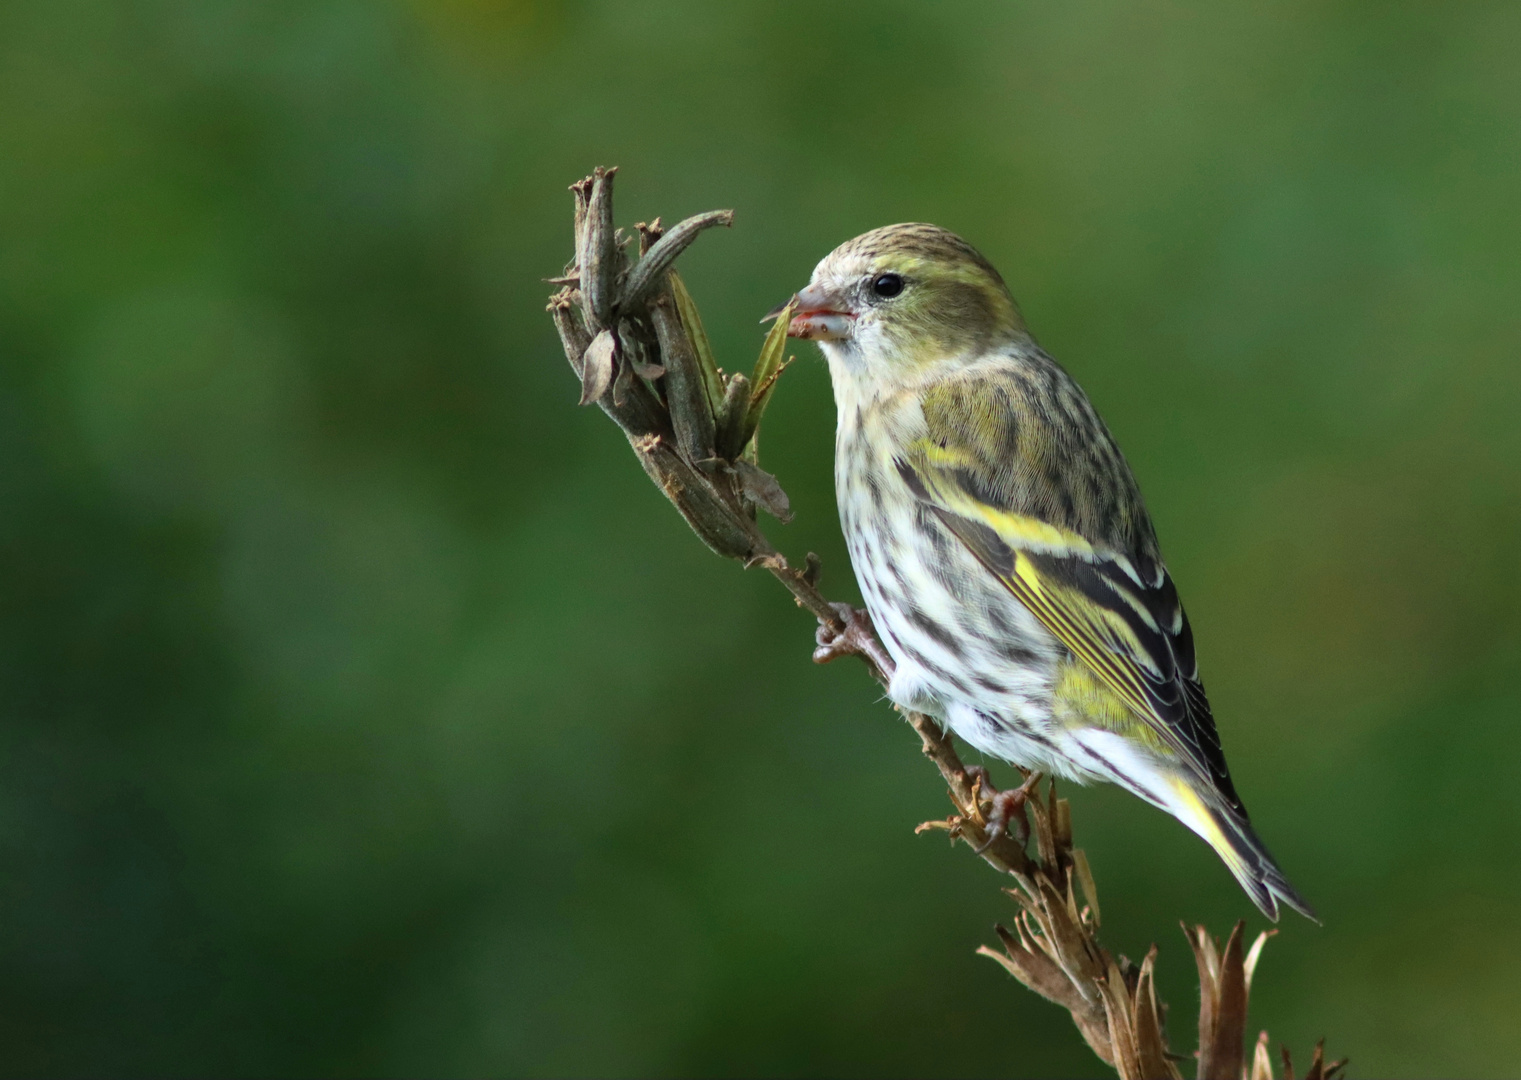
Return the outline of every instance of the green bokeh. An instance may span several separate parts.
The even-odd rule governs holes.
[[[706,553],[645,480],[614,427],[577,397],[542,303],[568,252],[569,183],[595,164],[618,164],[622,221],[734,206],[736,228],[705,237],[683,263],[723,361],[746,364],[761,341],[757,320],[841,240],[891,220],[934,220],[966,234],[1003,269],[1039,339],[1083,381],[1138,471],[1198,634],[1202,663],[1238,783],[1263,833],[1326,927],[1289,918],[1259,970],[1253,1020],[1303,1054],[1322,1033],[1365,1075],[1506,1075],[1521,1054],[1517,919],[1521,686],[1521,7],[1511,4],[532,3],[509,0],[293,2],[25,0],[0,6],[0,1065],[5,1074],[1102,1075],[1066,1018],[971,952],[1013,908],[986,867],[911,826],[948,810],[939,783],[858,665],[811,666],[811,626],[771,581]],[[1075,820],[1105,898],[1105,940],[1136,957],[1157,939],[1175,1043],[1188,1048],[1195,991],[1179,918],[1223,929],[1250,909],[1218,861],[1182,828],[1112,790],[1074,791]],[[833,409],[824,366],[806,345],[773,400],[762,451],[800,512],[775,538],[791,554],[819,551],[831,593],[854,595],[830,490]]]

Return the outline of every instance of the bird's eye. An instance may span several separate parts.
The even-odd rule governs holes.
[[[904,279],[896,273],[884,273],[877,276],[871,283],[871,289],[876,296],[883,298],[891,298],[900,294],[904,287]]]

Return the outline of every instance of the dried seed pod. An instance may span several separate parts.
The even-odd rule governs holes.
[[[646,472],[660,487],[700,539],[713,551],[724,557],[748,560],[755,552],[757,534],[752,534],[753,524],[733,510],[701,473],[663,437],[652,435],[630,441]]]
[[[600,331],[609,326],[614,302],[615,279],[618,270],[616,238],[612,214],[613,179],[617,168],[605,169],[598,167],[593,174],[579,259],[582,291],[593,329]]]
[[[654,220],[648,223],[642,222],[636,223],[635,228],[639,235],[639,251],[641,258],[647,254],[651,246],[659,240],[663,234],[663,227],[661,219],[658,215]]]
[[[583,359],[590,343],[590,338],[581,321],[573,315],[575,291],[568,289],[563,289],[552,297],[547,309],[551,315],[561,340],[566,357],[579,379],[583,373]]]
[[[737,459],[744,447],[745,423],[750,401],[750,381],[746,376],[736,373],[729,378],[720,409],[716,418],[716,450],[719,456],[730,461]]]
[[[572,267],[578,267],[583,259],[585,247],[585,230],[587,213],[593,177],[587,177],[570,185],[569,190],[573,193],[575,201],[573,229],[576,256],[566,273],[570,273]]]
[[[691,463],[713,457],[715,423],[713,409],[695,348],[671,297],[662,297],[649,310],[664,364],[666,398],[678,449]]]
[[[683,220],[665,232],[633,269],[629,276],[622,296],[618,301],[620,308],[630,309],[639,304],[652,289],[657,287],[678,256],[692,243],[703,230],[719,225],[732,226],[734,214],[733,210],[719,210],[693,216]]]

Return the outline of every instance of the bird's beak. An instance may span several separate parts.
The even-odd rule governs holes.
[[[812,340],[837,341],[850,337],[856,315],[839,300],[817,286],[810,285],[798,293],[791,299],[775,308],[764,317],[762,322],[771,321],[784,313],[789,305],[796,302],[797,308],[788,329],[788,337]]]

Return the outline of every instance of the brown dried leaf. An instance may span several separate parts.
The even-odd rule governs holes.
[[[1045,928],[1043,911],[1039,900],[1032,900],[1025,896],[1011,893],[1021,905],[1022,909],[1017,921],[1022,940],[1026,941],[1031,950],[1041,952],[1060,968],[1062,964],[1058,945]],[[1033,886],[1038,894],[1041,886],[1037,885]],[[1068,976],[1070,982],[1072,977],[1069,971]]]
[[[1082,1006],[1082,1000],[1063,971],[1043,953],[1027,949],[1004,926],[998,925],[995,930],[1004,946],[1005,954],[1000,954],[985,946],[979,948],[978,954],[994,959],[1026,986],[1047,999],[1070,1009],[1075,1005]]]
[[[1028,810],[1033,814],[1034,819],[1032,831],[1037,843],[1037,849],[1040,860],[1049,869],[1055,871],[1059,866],[1056,843],[1053,835],[1051,807],[1043,803],[1040,797],[1029,799],[1026,805]]]
[[[1137,1050],[1135,1034],[1131,1021],[1131,1009],[1126,985],[1118,966],[1110,959],[1107,973],[1100,984],[1114,1058],[1112,1063],[1123,1080],[1147,1080],[1147,1074],[1143,1071]]]
[[[618,323],[619,357],[621,365],[626,368],[632,368],[632,374],[650,382],[664,375],[664,366],[646,361],[647,345],[636,331],[633,323],[629,319],[619,318]]]
[[[774,476],[745,460],[741,459],[735,462],[735,471],[741,481],[745,495],[783,524],[789,523],[793,516],[790,506],[790,501]]]
[[[1070,874],[1066,882],[1065,902],[1067,911],[1074,924],[1083,929],[1081,910],[1078,904],[1075,892],[1074,883]]]
[[[634,374],[632,364],[624,362],[615,364],[616,371],[612,391],[614,407],[618,409],[623,408],[627,398],[631,394],[634,383]]]
[[[1306,1071],[1305,1080],[1323,1080],[1325,1069],[1323,1058],[1323,1039],[1315,1045],[1310,1064]]]
[[[1267,1031],[1263,1030],[1259,1035],[1253,1052],[1251,1068],[1248,1080],[1274,1080],[1269,1049],[1269,1037]]]
[[[1270,929],[1260,933],[1248,953],[1244,961],[1243,966],[1245,988],[1249,998],[1250,991],[1256,966],[1260,959],[1267,941],[1278,933],[1278,929]]]
[[[1180,1074],[1169,1057],[1161,1012],[1155,995],[1154,970],[1158,949],[1153,944],[1142,963],[1132,1001],[1132,1027],[1136,1042],[1136,1054],[1141,1070],[1140,1075],[1147,1078],[1180,1078]]]
[[[1324,1039],[1318,1041],[1314,1049],[1311,1062],[1305,1074],[1305,1080],[1332,1080],[1343,1071],[1349,1059],[1345,1058],[1329,1063],[1325,1062],[1323,1056]]]
[[[1201,997],[1199,1057],[1199,1080],[1238,1080],[1242,1072],[1246,1013],[1246,994],[1241,939],[1245,924],[1242,920],[1235,925],[1219,958],[1218,975],[1213,981],[1213,994],[1205,994],[1201,974]],[[1201,926],[1200,938],[1209,938]]]
[[[1097,930],[1100,926],[1101,918],[1095,882],[1085,852],[1081,849],[1073,849],[1071,853],[1077,878],[1092,920],[1093,929]]]
[[[1193,952],[1198,972],[1200,992],[1200,1008],[1198,1022],[1198,1043],[1201,1056],[1204,1048],[1211,1043],[1215,1026],[1219,961],[1214,943],[1202,925],[1192,930],[1181,924]],[[1204,1077],[1201,1064],[1198,1076]]]
[[[1048,881],[1043,878],[1037,882],[1041,895],[1040,911],[1038,917],[1041,930],[1055,953],[1055,959],[1067,972],[1086,1000],[1094,1000],[1096,994],[1091,985],[1103,976],[1104,969],[1090,950],[1081,927],[1070,918],[1063,898]]]
[[[582,359],[582,390],[580,405],[586,405],[600,400],[612,383],[615,372],[615,339],[611,330],[603,329],[593,339]]]
[[[978,949],[978,954],[994,959],[1028,988],[1069,1011],[1080,1032],[1093,1050],[1104,1061],[1113,1063],[1114,1055],[1104,1011],[1099,1002],[1086,1002],[1063,970],[1044,952],[1036,948],[1025,926],[1018,922],[1019,939],[1001,926],[995,927],[1008,955],[1002,955],[984,946]]]
[[[1053,829],[1053,839],[1058,849],[1064,851],[1069,850],[1072,843],[1072,833],[1070,804],[1066,799],[1054,800]],[[1054,785],[1052,791],[1054,797]]]
[[[1183,929],[1193,951],[1199,970],[1201,991],[1208,990],[1212,997],[1215,993],[1219,975],[1219,958],[1216,943],[1203,926],[1196,927],[1192,932],[1185,925]]]

